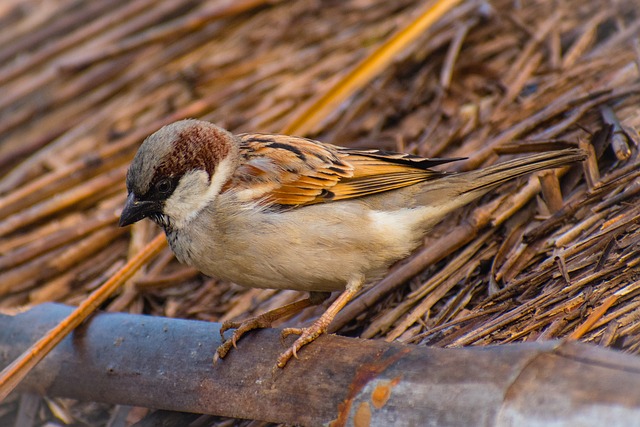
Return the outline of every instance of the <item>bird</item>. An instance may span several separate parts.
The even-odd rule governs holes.
[[[124,227],[148,217],[164,229],[169,245],[178,260],[209,276],[254,288],[288,289],[309,292],[309,297],[240,322],[226,321],[221,328],[223,343],[216,351],[215,359],[223,358],[244,334],[254,329],[268,327],[277,319],[290,315],[308,306],[322,303],[334,291],[342,292],[309,327],[283,329],[282,336],[294,334],[299,337],[276,361],[280,369],[305,346],[326,332],[337,313],[363,288],[382,278],[391,265],[411,254],[435,225],[452,212],[477,199],[504,182],[525,174],[582,161],[586,154],[576,147],[525,156],[477,170],[462,172],[438,171],[432,167],[461,159],[437,159],[375,149],[349,148],[295,136],[249,133],[235,135],[211,122],[186,118],[164,126],[143,141],[129,166],[126,178],[128,195],[118,224]],[[224,332],[235,329],[231,338],[225,341]]]

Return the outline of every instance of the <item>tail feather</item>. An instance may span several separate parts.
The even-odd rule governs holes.
[[[422,235],[451,212],[468,204],[503,183],[519,176],[538,171],[562,166],[581,161],[587,158],[585,152],[579,149],[566,149],[522,157],[482,169],[461,173],[442,174],[439,178],[403,188],[369,198],[368,202],[372,208],[381,211],[388,211],[397,210],[399,206],[418,209],[423,215],[419,218],[412,217],[413,223],[407,226],[413,227],[418,235]]]
[[[437,179],[424,183],[415,189],[408,188],[407,192],[413,191],[410,196],[416,206],[437,206],[437,215],[431,216],[427,215],[424,220],[428,223],[440,219],[449,213],[469,203],[485,194],[494,188],[510,180],[534,172],[559,167],[584,160],[586,156],[585,151],[578,149],[561,150],[525,156],[481,169],[462,173],[446,174]]]
[[[523,175],[539,171],[563,166],[584,160],[587,154],[581,149],[566,149],[548,152],[522,157],[498,164],[479,170],[467,172],[458,175],[458,177],[464,178],[467,183],[467,188],[460,188],[461,194],[479,192],[483,193],[508,181]]]

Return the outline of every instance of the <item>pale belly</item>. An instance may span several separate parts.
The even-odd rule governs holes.
[[[209,216],[212,220],[196,219],[184,230],[169,236],[170,243],[179,260],[193,266],[207,275],[250,287],[299,290],[306,291],[336,291],[344,289],[348,281],[363,275],[369,282],[381,277],[392,263],[406,256],[420,243],[422,236],[413,232],[406,224],[416,213],[394,215],[366,210],[357,203],[334,203],[330,205],[317,205],[280,213],[245,212],[231,217]]]

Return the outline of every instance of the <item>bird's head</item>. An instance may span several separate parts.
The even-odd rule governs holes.
[[[129,168],[126,180],[128,197],[122,212],[119,225],[126,226],[148,217],[167,230],[180,229],[186,225],[220,193],[223,185],[231,176],[236,165],[238,154],[238,145],[233,135],[225,130],[208,122],[196,120],[182,120],[163,127],[151,135],[142,143]]]

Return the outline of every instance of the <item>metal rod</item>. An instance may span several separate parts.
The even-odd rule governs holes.
[[[580,343],[555,341],[484,347],[445,349],[411,346],[372,340],[362,340],[328,335],[307,346],[283,369],[272,369],[284,348],[277,329],[268,329],[245,336],[225,359],[213,366],[211,358],[220,342],[219,324],[206,322],[116,313],[98,313],[68,337],[28,375],[18,390],[76,399],[304,425],[433,425],[543,425],[551,421],[556,425],[631,425],[640,419],[640,358]],[[0,367],[6,366],[26,348],[72,311],[71,307],[49,303],[15,316],[0,316]]]

